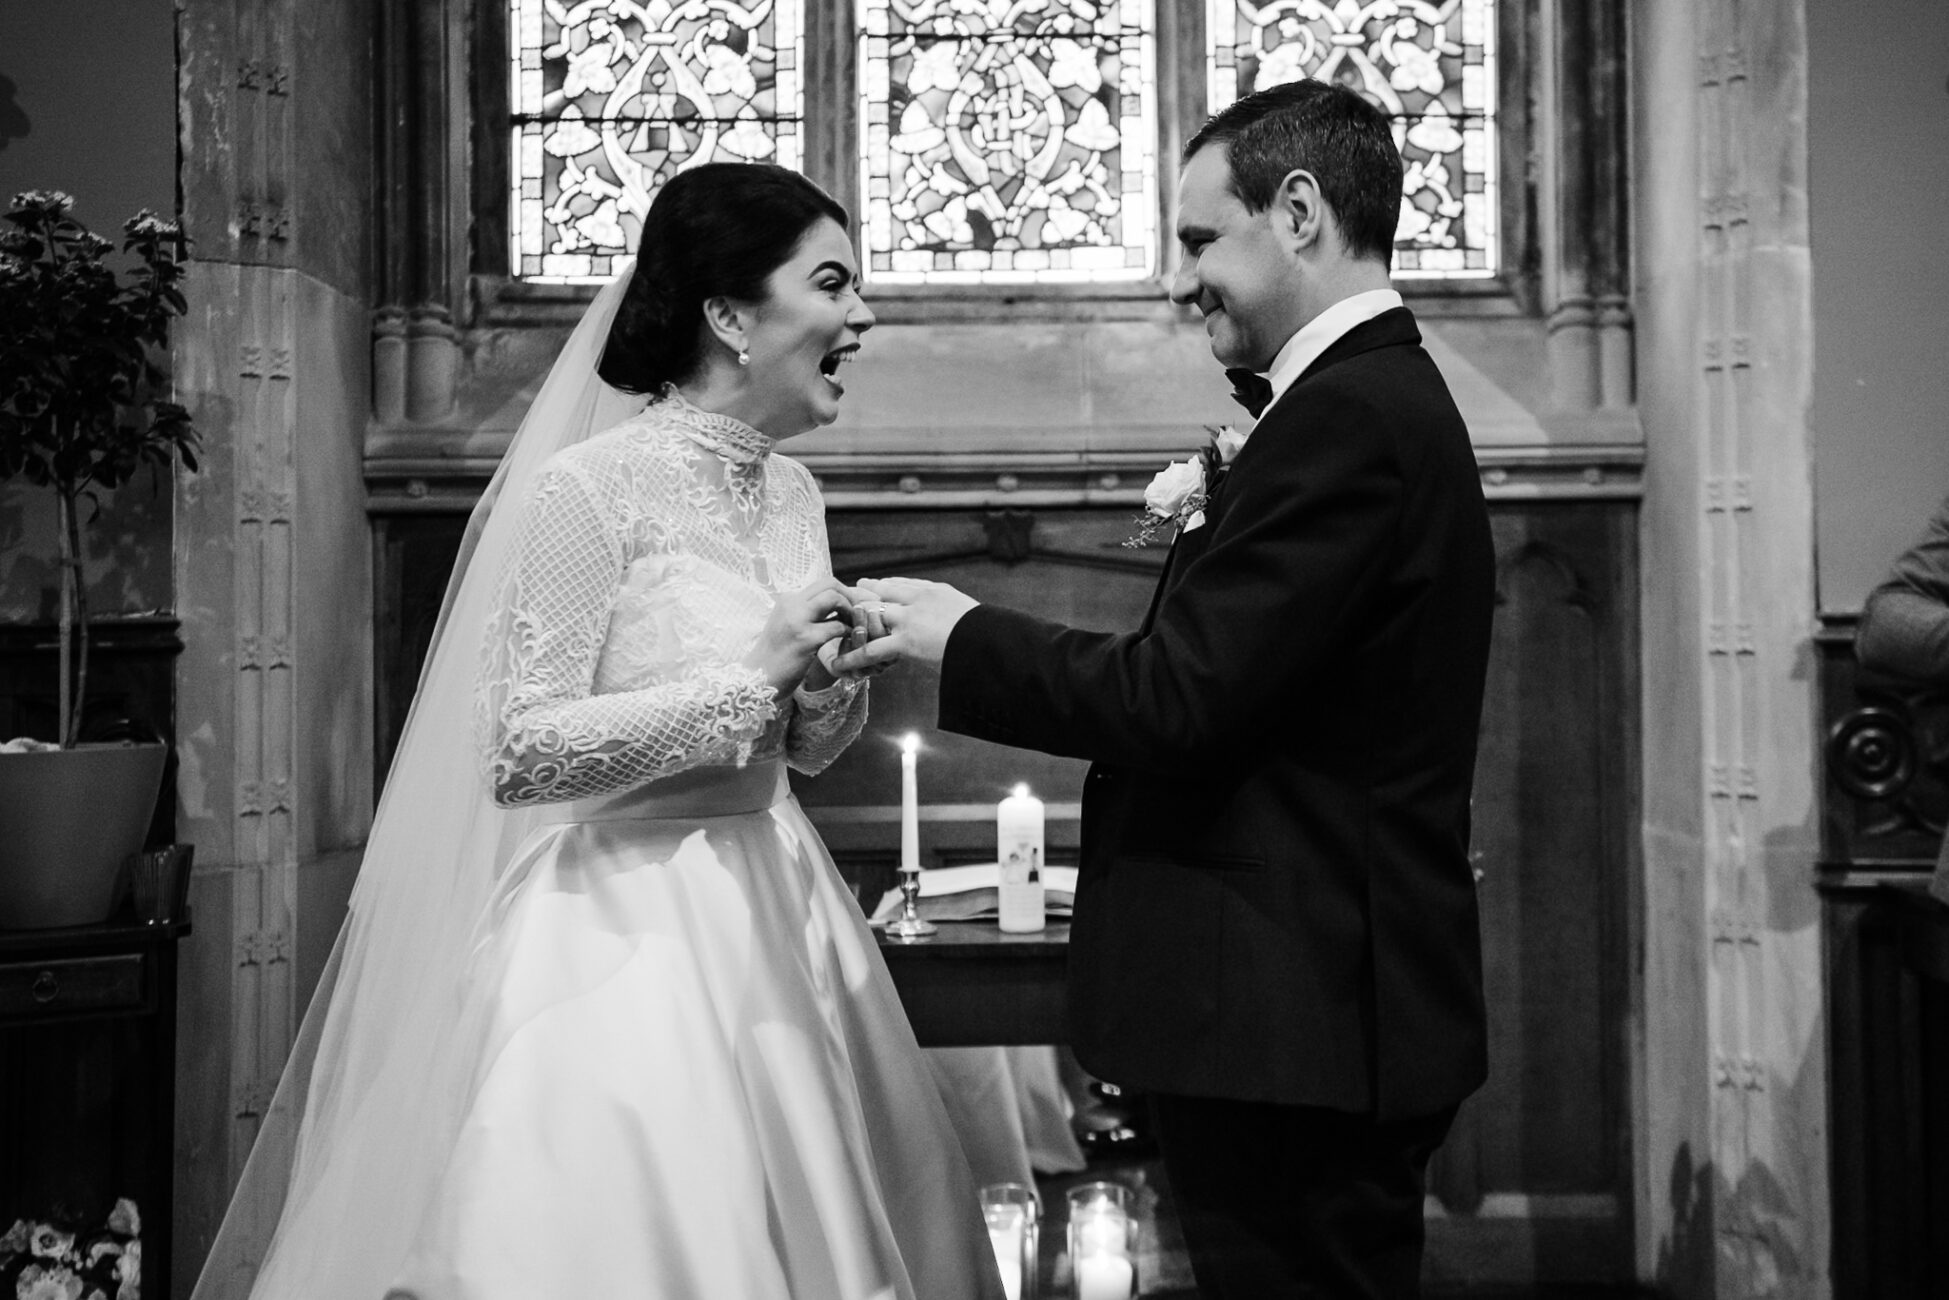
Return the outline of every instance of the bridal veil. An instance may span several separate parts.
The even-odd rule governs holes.
[[[514,540],[520,505],[538,471],[556,452],[629,418],[646,400],[611,389],[597,377],[597,365],[629,276],[627,269],[599,293],[550,370],[468,524],[405,729],[391,766],[344,923],[192,1300],[245,1300],[262,1276],[264,1297],[307,1294],[302,1283],[355,1256],[373,1261],[376,1297],[405,1253],[467,1100],[453,1050],[455,992],[495,879],[542,814],[496,807],[481,773],[473,734],[475,686],[503,569]]]

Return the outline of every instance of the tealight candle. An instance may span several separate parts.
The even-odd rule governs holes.
[[[1045,848],[1045,812],[1043,802],[1030,794],[1027,784],[1018,784],[1011,795],[997,805],[999,884],[999,928],[1005,932],[1026,933],[1044,930],[1046,923],[1044,887],[1042,879]]]

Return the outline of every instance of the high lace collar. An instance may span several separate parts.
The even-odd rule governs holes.
[[[704,410],[688,400],[673,384],[666,384],[659,396],[658,405],[687,437],[737,467],[749,467],[762,462],[774,447],[774,440],[755,428],[730,416]]]

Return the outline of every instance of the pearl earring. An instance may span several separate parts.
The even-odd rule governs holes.
[[[750,355],[748,350],[741,348],[737,354],[737,364],[741,366],[748,366],[750,362]]]

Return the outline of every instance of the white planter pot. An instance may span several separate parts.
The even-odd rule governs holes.
[[[92,924],[106,920],[116,900],[117,878],[125,858],[141,848],[155,805],[167,754],[165,745],[81,745],[71,750],[0,754],[0,928],[25,929]]]

